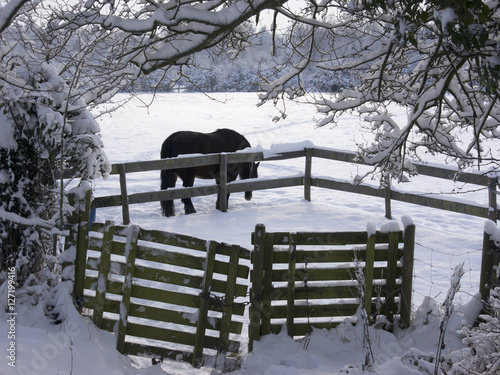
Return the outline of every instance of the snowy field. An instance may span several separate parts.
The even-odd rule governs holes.
[[[233,129],[243,134],[253,146],[274,152],[295,147],[308,140],[316,146],[355,151],[357,144],[371,137],[360,130],[359,117],[345,116],[337,127],[316,128],[314,107],[303,104],[286,103],[288,117],[276,123],[271,120],[278,114],[272,104],[257,108],[256,94],[231,94],[215,94],[212,98],[199,94],[161,94],[148,106],[151,95],[142,95],[111,115],[101,117],[100,122],[107,155],[112,163],[158,159],[161,145],[166,137],[177,130],[191,130],[209,132],[224,127]],[[416,313],[416,328],[394,334],[371,331],[376,361],[375,371],[384,374],[407,374],[422,373],[407,360],[409,352],[435,353],[439,326],[439,305],[446,296],[453,268],[464,261],[464,273],[461,290],[456,296],[457,312],[463,311],[467,315],[477,307],[475,295],[479,288],[479,277],[484,219],[401,203],[392,202],[392,215],[396,219],[409,214],[416,226],[415,271],[413,300]],[[302,187],[253,192],[253,200],[246,202],[242,193],[231,195],[227,214],[215,210],[215,196],[193,198],[197,214],[185,216],[180,201],[176,203],[177,217],[162,218],[159,202],[130,206],[131,223],[146,227],[238,244],[251,250],[250,235],[257,223],[264,223],[269,231],[324,231],[365,230],[369,221],[379,226],[386,222],[383,199],[316,188],[312,188],[312,203],[304,200]],[[114,337],[96,328],[76,313],[68,301],[61,301],[67,308],[68,319],[61,325],[50,325],[43,313],[43,307],[24,304],[18,316],[17,368],[8,367],[7,360],[0,360],[0,374],[211,374],[211,368],[194,369],[185,364],[168,362],[159,366],[137,369],[151,363],[136,360],[132,363],[114,350]],[[363,354],[360,328],[347,325],[331,331],[314,332],[305,346],[303,342],[295,342],[283,335],[266,337],[257,343],[253,354],[245,354],[239,375],[256,374],[274,375],[362,373]],[[487,205],[487,191],[477,186],[470,186],[419,176],[404,184],[394,185],[397,189]],[[313,175],[340,178],[350,181],[369,169],[355,164],[313,159]],[[304,172],[304,158],[283,161],[263,162],[259,169],[259,177],[295,176]],[[159,172],[127,174],[128,193],[158,190],[160,185]],[[94,186],[95,196],[119,194],[118,176],[111,176],[108,181],[95,181]],[[461,343],[455,332],[464,316],[459,315],[450,323],[447,350],[451,350]],[[118,207],[98,210],[97,221],[111,219],[121,223],[121,211]],[[8,330],[7,319],[1,318],[0,329],[2,335]],[[394,114],[404,121],[404,109],[394,107]],[[7,342],[2,336],[0,350],[5,354]],[[0,290],[3,305],[6,291]],[[365,182],[377,186],[377,180]],[[212,183],[197,180],[196,184]],[[444,161],[432,159],[433,164]]]

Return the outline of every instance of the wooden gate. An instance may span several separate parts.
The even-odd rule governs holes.
[[[104,224],[94,223],[88,237],[88,246],[84,249],[86,256],[84,280],[75,280],[75,285],[83,285],[82,312],[90,315],[97,326],[115,333],[117,338],[117,350],[126,354],[188,361],[198,368],[206,357],[214,357],[217,368],[224,368],[227,356],[238,354],[240,344],[238,338],[242,330],[245,305],[234,301],[238,297],[246,297],[250,258],[250,252],[238,246],[203,240],[188,236],[152,230],[145,230],[134,225],[121,227],[109,221]]]
[[[385,315],[391,323],[397,313],[403,326],[408,327],[410,323],[415,226],[408,220],[404,231],[340,232],[327,233],[283,232],[268,233],[262,224],[257,225],[252,238],[254,249],[252,256],[253,269],[251,276],[252,281],[249,334],[249,351],[251,351],[255,340],[259,340],[260,336],[279,332],[284,325],[289,336],[304,336],[313,328],[331,328],[355,314],[361,302],[371,319]],[[360,283],[356,276],[358,269],[363,269],[364,290],[361,294],[357,288]],[[365,296],[360,302],[360,294]]]

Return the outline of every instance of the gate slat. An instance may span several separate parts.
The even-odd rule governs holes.
[[[153,301],[161,303],[171,304],[182,307],[199,308],[199,295],[189,294],[177,291],[165,290],[138,285],[133,285],[131,298],[150,299],[154,296]],[[108,286],[107,293],[110,294],[121,295],[123,283],[115,281],[108,281]],[[95,285],[98,280],[94,277],[87,276],[85,280],[85,285],[87,289],[95,288]],[[233,315],[238,315],[242,316],[244,313],[244,306],[236,305],[233,310]],[[93,308],[92,302],[94,297],[86,296],[87,302],[84,307]],[[222,307],[214,306],[212,308],[213,311],[222,311]]]
[[[193,319],[199,312],[193,313],[177,310],[174,308],[171,309],[148,306],[131,302],[129,309],[129,317],[131,317],[156,321],[155,324],[159,322],[170,323],[176,325],[180,325],[188,327],[197,327],[197,320]],[[118,315],[120,311],[120,301],[106,300],[104,306],[104,311],[107,313],[116,314]],[[230,333],[236,334],[240,334],[243,326],[242,321],[232,321],[231,324]],[[209,328],[218,331],[222,328],[222,319],[219,317],[211,317],[211,322],[214,324]],[[92,308],[95,306],[94,301],[94,297],[87,296],[88,303],[85,307]],[[243,315],[243,309],[238,305],[233,308],[238,310],[239,315]],[[113,327],[111,327],[111,331],[113,331]]]
[[[263,272],[264,272],[263,281],[263,288],[261,297],[262,307],[262,314],[263,314],[261,327],[260,334],[263,335],[270,333],[271,321],[270,322],[271,302],[271,291],[273,287],[272,282],[272,278],[273,256],[274,253],[273,248],[273,233],[266,233],[265,238],[265,246]]]
[[[204,271],[205,253],[200,252],[199,256],[178,252],[174,252],[164,248],[154,247],[154,244],[150,244],[138,243],[137,258],[143,260],[153,262],[157,264],[166,264],[173,266],[186,268],[190,270],[193,269]],[[91,237],[89,243],[89,250],[99,251],[102,247],[102,238]],[[125,242],[115,242],[112,254],[123,256],[125,249]],[[247,279],[249,270],[248,266],[237,264],[239,278]],[[224,274],[225,270],[227,266],[227,262],[216,260],[214,272]],[[231,256],[231,251],[222,251],[217,254]],[[246,258],[245,254],[239,246],[238,253],[241,257]],[[228,245],[222,244],[221,247],[223,249]]]
[[[398,248],[399,232],[391,232],[389,235],[389,250],[387,262],[387,276],[385,288],[386,298],[385,303],[386,315],[392,323],[394,314],[397,314],[395,302],[396,288],[396,277]]]
[[[412,287],[413,283],[414,248],[415,240],[415,225],[412,223],[411,225],[407,225],[404,232],[404,244],[403,267],[402,283],[401,302],[401,323],[406,328],[410,327],[411,319]]]
[[[313,263],[339,263],[343,262],[348,263],[352,262],[354,258],[362,259],[366,259],[366,242],[362,247],[355,249],[349,248],[351,249],[304,249],[303,247],[297,248],[297,256],[299,260],[306,257]],[[275,249],[273,258],[275,263],[288,263],[288,248],[282,250],[279,248]],[[374,261],[386,261],[388,252],[387,247],[376,246],[376,249]],[[403,255],[402,249],[399,256]]]
[[[225,306],[224,307],[222,316],[216,362],[216,369],[220,370],[224,370],[226,357],[226,354],[229,348],[229,335],[231,331],[232,322],[231,321],[232,317],[234,300],[236,292],[237,267],[239,260],[239,255],[238,246],[234,245],[233,248],[227,270],[227,287],[224,302]]]
[[[375,247],[375,237],[376,236],[372,235],[368,237],[366,248],[366,259],[364,271],[365,281],[365,290],[364,306],[368,319],[370,319],[371,314],[372,296],[374,276]]]
[[[110,267],[110,259],[112,250],[114,229],[114,221],[106,221],[104,228],[104,234],[102,244],[102,248],[99,265],[98,281],[97,282],[93,319],[94,323],[97,327],[101,327],[102,318],[104,309],[105,299],[107,287],[107,280]]]
[[[186,348],[178,350],[184,353],[192,353],[192,346],[195,336],[195,332],[189,332],[159,327],[155,327],[144,324],[132,323],[129,322],[127,329],[127,335],[132,339],[130,339],[124,343],[124,353],[131,354],[126,351],[127,344],[130,344],[134,341],[133,338],[139,338],[142,342],[144,339],[149,340],[155,340],[155,342],[151,342],[147,345],[150,347],[160,347],[166,344],[172,346],[182,345]],[[204,346],[209,349],[216,350],[218,343],[218,337],[210,336],[206,335]],[[104,318],[103,321],[103,328],[113,333],[113,328],[115,327],[117,322],[116,320]],[[230,340],[229,342],[228,351],[236,353],[238,352],[240,344],[239,342]],[[169,341],[165,341],[165,337],[169,337]]]
[[[353,281],[352,275],[356,267],[353,266],[344,268],[316,269],[308,269],[309,281],[321,282],[338,281]],[[288,271],[285,269],[274,269],[272,276],[272,280],[277,282],[281,281],[282,282],[287,280],[286,276]],[[387,266],[374,266],[374,279],[386,279],[387,271]],[[297,267],[295,272],[296,276],[295,277],[301,280],[304,274],[303,268],[299,268]],[[402,270],[399,266],[396,271],[396,277],[401,276]]]
[[[351,316],[356,313],[357,309],[359,308],[359,304],[355,303],[349,304],[341,304],[307,305],[295,305],[294,310],[294,316],[296,319],[305,318],[323,318],[340,317]],[[287,306],[283,305],[281,306],[273,306],[272,311],[273,318],[285,317],[287,313]]]
[[[286,324],[287,332],[290,337],[294,337],[294,319],[295,297],[295,279],[296,257],[296,234],[290,233],[289,238],[289,251],[288,274],[287,301]]]
[[[209,296],[211,292],[211,287],[213,276],[213,271],[215,263],[215,257],[217,250],[217,243],[210,241],[207,245],[208,247],[205,270],[205,274],[203,282],[202,289],[200,296],[200,304],[199,309],[198,324],[197,328],[193,354],[193,360],[192,365],[197,368],[201,367],[203,360],[202,361],[204,343],[207,325],[207,318],[209,307]]]
[[[125,282],[123,283],[122,294],[122,300],[120,306],[120,312],[118,325],[117,342],[117,349],[120,353],[124,353],[124,346],[127,327],[128,313],[132,291],[132,283],[135,263],[138,237],[140,229],[135,225],[131,225],[127,240],[126,252],[127,258],[127,262],[125,278]]]
[[[262,299],[263,287],[264,265],[264,253],[266,248],[265,244],[266,232],[266,227],[262,224],[257,224],[255,228],[255,232],[253,236],[254,240],[254,250],[252,254],[252,261],[253,267],[252,280],[250,294],[250,309],[249,316],[250,320],[249,325],[249,339],[248,350],[252,352],[253,346],[253,342],[259,340],[261,335],[261,319],[265,318],[262,313]]]

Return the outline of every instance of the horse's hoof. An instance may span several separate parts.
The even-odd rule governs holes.
[[[161,212],[164,217],[168,217],[175,216],[175,211],[171,210],[166,210]]]
[[[187,215],[191,214],[196,213],[196,210],[193,208],[188,208],[190,209],[185,209],[185,214]]]

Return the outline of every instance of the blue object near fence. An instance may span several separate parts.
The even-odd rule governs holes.
[[[96,208],[91,208],[90,212],[89,223],[89,232],[91,228],[92,226],[92,225],[96,218]]]

